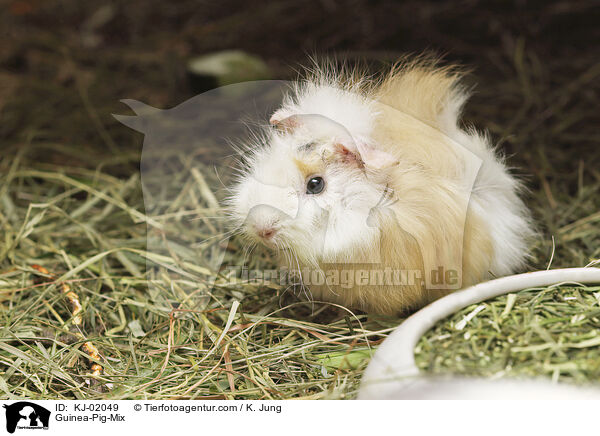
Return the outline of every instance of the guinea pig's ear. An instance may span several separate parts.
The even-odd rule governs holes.
[[[361,158],[367,167],[370,167],[376,169],[382,169],[390,167],[398,163],[398,159],[392,155],[365,142],[357,141],[356,145]]]
[[[351,143],[345,144],[340,143],[336,145],[336,151],[341,154],[343,160],[350,163],[353,163],[373,169],[381,169],[388,168],[398,163],[398,160],[394,156],[367,143],[362,141],[356,141]]]
[[[278,110],[272,115],[270,119],[270,124],[279,130],[286,132],[290,132],[300,125],[300,121],[299,117],[295,115],[291,115],[285,111]]]

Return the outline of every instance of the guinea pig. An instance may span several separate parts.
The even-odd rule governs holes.
[[[247,145],[246,165],[240,172],[228,199],[229,216],[244,236],[275,251],[281,266],[293,271],[302,286],[307,288],[314,299],[328,301],[372,313],[395,315],[418,308],[451,291],[497,276],[507,275],[523,267],[527,258],[527,241],[534,234],[530,214],[520,197],[521,184],[509,173],[503,157],[494,150],[488,136],[460,126],[460,111],[468,96],[461,82],[462,74],[455,67],[439,67],[436,61],[420,60],[399,62],[388,73],[379,78],[329,67],[315,70],[310,76],[295,83],[260,135]]]

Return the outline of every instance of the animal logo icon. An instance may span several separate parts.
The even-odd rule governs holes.
[[[48,429],[51,412],[45,408],[32,402],[21,401],[8,405],[4,405],[6,418],[6,426],[7,432],[11,434],[14,433],[17,428],[32,429]]]
[[[234,165],[239,155],[236,151],[238,138],[244,138],[255,124],[281,99],[287,83],[278,81],[260,81],[230,85],[197,95],[171,108],[159,109],[133,99],[122,100],[136,115],[113,115],[119,122],[144,135],[140,166],[140,171],[145,213],[144,220],[148,226],[147,239],[147,251],[155,256],[167,256],[169,260],[176,251],[177,263],[200,264],[214,272],[219,271],[225,257],[229,238],[231,233],[221,210],[220,198],[226,190],[229,171]],[[182,266],[169,265],[162,273],[178,279]],[[157,261],[147,258],[147,270],[160,269],[165,263]],[[207,287],[211,287],[218,274],[207,274],[206,279]],[[179,230],[175,233],[168,232],[163,229],[175,225]],[[175,209],[185,211],[183,216],[173,213]],[[197,274],[193,270],[182,273]]]

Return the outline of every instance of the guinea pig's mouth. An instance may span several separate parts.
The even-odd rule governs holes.
[[[293,250],[290,244],[281,232],[277,232],[277,233],[269,237],[261,237],[254,234],[253,239],[260,244],[269,249],[281,253],[292,253]]]

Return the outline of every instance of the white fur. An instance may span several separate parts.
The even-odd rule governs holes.
[[[494,248],[494,255],[492,267],[492,273],[497,276],[502,276],[510,274],[523,267],[527,254],[527,242],[533,233],[531,219],[528,211],[518,195],[521,188],[520,184],[510,173],[501,155],[496,152],[491,144],[489,137],[481,134],[471,127],[466,131],[459,128],[459,123],[462,106],[467,100],[467,94],[463,92],[453,96],[446,109],[442,114],[440,126],[445,134],[480,158],[482,163],[473,187],[470,206],[488,225]]]

